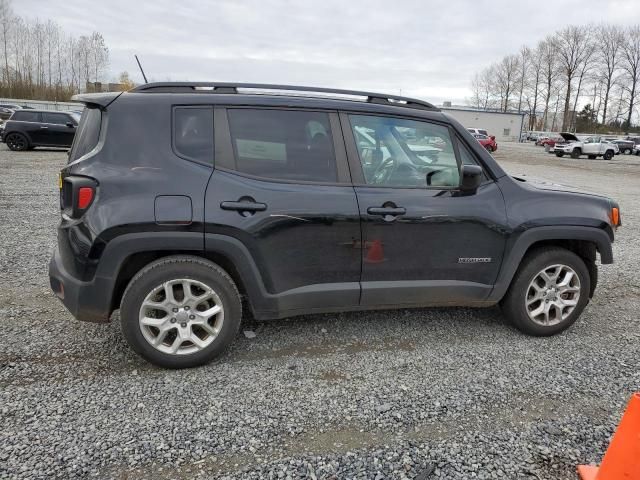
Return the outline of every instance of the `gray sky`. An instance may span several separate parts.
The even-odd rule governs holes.
[[[90,34],[94,29],[102,33],[110,49],[111,77],[126,69],[135,81],[143,82],[132,54],[139,54],[149,80],[205,80],[300,84],[381,91],[419,97],[438,103],[447,99],[461,104],[470,95],[469,84],[474,73],[507,53],[516,52],[521,44],[533,45],[546,35],[570,23],[608,22],[626,24],[640,21],[639,0],[566,0],[527,2],[512,0],[417,1],[379,0],[245,0],[206,1],[202,0],[98,0],[18,0],[13,2],[14,12],[24,17],[56,20],[69,34]]]

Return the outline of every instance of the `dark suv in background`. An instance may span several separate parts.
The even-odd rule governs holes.
[[[81,114],[77,112],[65,112],[29,109],[21,109],[15,111],[5,124],[2,133],[2,139],[12,151],[21,151],[38,147],[71,147]]]
[[[453,305],[484,307],[500,303],[507,319],[523,332],[539,336],[553,335],[569,327],[584,310],[597,285],[596,258],[611,264],[614,232],[621,222],[618,205],[609,198],[507,175],[491,156],[456,120],[427,102],[390,95],[306,87],[237,84],[161,83],[140,86],[127,93],[85,94],[74,98],[87,104],[68,161],[61,173],[59,242],[50,264],[51,288],[78,320],[106,322],[118,308],[123,332],[132,348],[152,363],[173,368],[196,366],[216,357],[234,338],[242,320],[242,296],[256,319],[272,319],[319,312]]]

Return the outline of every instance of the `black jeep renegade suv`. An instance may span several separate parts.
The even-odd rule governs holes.
[[[272,319],[317,312],[448,305],[487,306],[500,303],[507,318],[522,332],[545,337],[567,329],[583,311],[597,284],[596,258],[611,264],[614,231],[621,222],[617,203],[608,198],[579,192],[557,185],[510,177],[456,120],[426,102],[388,95],[307,87],[238,84],[154,83],[123,93],[77,95],[86,106],[60,184],[61,221],[57,248],[50,264],[51,287],[77,319],[104,323],[119,308],[123,332],[132,348],[152,363],[173,368],[201,365],[221,353],[239,331],[243,295],[255,319]]]

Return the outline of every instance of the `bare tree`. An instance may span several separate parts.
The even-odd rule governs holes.
[[[558,64],[555,52],[553,37],[548,37],[538,44],[537,51],[541,61],[541,78],[543,86],[544,106],[545,104],[542,121],[542,128],[545,129],[548,121],[549,109],[550,102],[554,92],[554,87],[559,74]]]
[[[607,112],[609,101],[609,97],[615,78],[620,63],[621,49],[624,39],[622,30],[617,25],[601,25],[598,29],[598,42],[596,42],[597,49],[597,56],[600,66],[599,76],[602,83],[603,97],[602,109],[603,107],[602,120],[603,125],[607,123]]]
[[[82,88],[90,81],[99,81],[107,74],[109,55],[105,40],[99,32],[95,32],[91,35],[79,38],[67,35],[56,23],[50,20],[44,22],[27,20],[12,13],[10,0],[0,0],[0,57],[0,95],[19,98],[66,99]]]
[[[523,98],[528,71],[530,67],[531,51],[528,47],[523,45],[519,52],[519,90],[518,109],[518,113],[520,113],[522,109]]]
[[[635,106],[637,102],[638,86],[640,79],[640,24],[627,29],[624,41],[622,45],[622,55],[623,59],[621,66],[625,73],[627,84],[622,86],[628,92],[628,109],[626,127],[627,133],[630,128]]]
[[[500,97],[501,101],[500,109],[505,112],[509,109],[510,105],[511,95],[513,95],[518,81],[519,60],[516,55],[507,55],[496,66],[496,79],[497,91]]]
[[[572,85],[575,77],[582,67],[589,52],[588,29],[580,26],[568,26],[554,35],[553,42],[554,47],[559,63],[561,72],[564,78],[565,92],[565,96],[562,126],[562,130],[566,130],[569,126],[571,121],[569,113],[570,103],[572,96]]]

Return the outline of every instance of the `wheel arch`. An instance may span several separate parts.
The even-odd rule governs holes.
[[[594,293],[597,283],[597,269],[595,261],[599,252],[602,264],[613,264],[613,256],[611,242],[608,234],[603,230],[591,227],[538,227],[522,233],[517,239],[507,246],[507,252],[499,273],[497,281],[487,300],[500,301],[507,291],[516,272],[525,256],[537,248],[555,246],[567,249],[582,258],[589,271],[591,282],[590,297]]]
[[[204,250],[203,233],[189,232],[169,232],[165,233],[153,232],[145,233],[126,234],[109,242],[103,253],[96,275],[97,276],[111,279],[110,304],[110,312],[119,309],[124,291],[132,278],[143,268],[150,263],[162,258],[179,255],[189,255],[206,259],[218,265],[229,274],[240,292],[248,297],[250,306],[253,310],[253,300],[260,299],[261,281],[258,271],[248,253],[243,254],[236,244],[234,238],[217,235],[218,244]],[[230,249],[228,245],[233,245],[236,249]],[[168,250],[167,245],[175,246]]]

